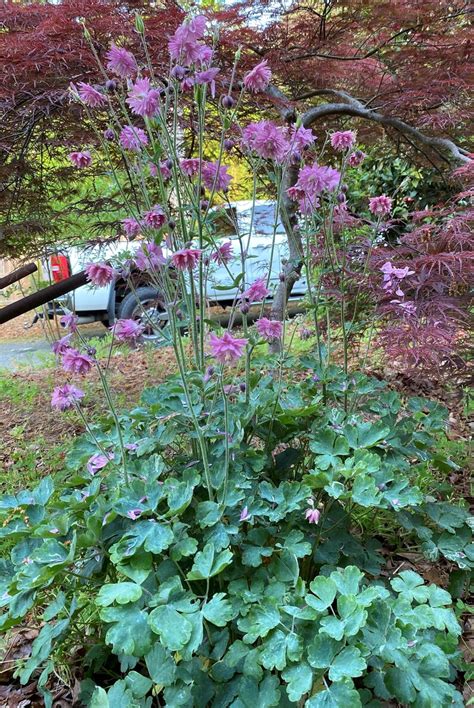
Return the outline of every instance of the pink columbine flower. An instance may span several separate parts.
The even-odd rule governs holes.
[[[131,509],[133,510],[129,510],[126,514],[126,516],[132,520],[136,520],[142,514],[142,510],[138,509]]]
[[[72,336],[72,332],[59,339],[52,343],[52,349],[53,353],[57,356],[62,356],[70,347],[70,341]]]
[[[319,205],[318,197],[324,191],[334,191],[339,185],[341,176],[338,170],[325,166],[321,166],[315,163],[312,165],[307,165],[302,168],[299,173],[298,180],[295,185],[287,190],[289,197],[294,200],[299,202],[299,208],[302,213],[307,215],[312,213]]]
[[[261,92],[265,90],[270,82],[272,76],[272,72],[268,67],[266,59],[258,64],[249,72],[244,77],[243,82],[246,89],[253,93]]]
[[[266,285],[266,278],[258,278],[245,290],[242,297],[251,302],[259,302],[264,300],[270,293]]]
[[[158,89],[152,87],[148,78],[136,79],[129,92],[126,101],[134,114],[144,117],[152,117],[157,113],[159,106],[159,98],[160,94]]]
[[[86,105],[92,108],[98,107],[103,105],[107,103],[107,99],[103,94],[90,84],[82,82],[78,82],[78,94],[82,102]]]
[[[265,317],[261,317],[256,323],[256,327],[259,334],[262,338],[269,342],[281,338],[283,331],[283,325],[281,321],[275,320],[271,320]]]
[[[103,287],[111,283],[115,276],[115,271],[113,267],[105,263],[91,263],[86,265],[85,270],[88,279],[94,286]]]
[[[60,324],[64,327],[68,329],[72,332],[77,332],[79,318],[72,312],[68,312],[60,318]]]
[[[317,509],[309,507],[305,512],[305,517],[308,521],[309,523],[316,524],[319,522],[320,516],[320,511]]]
[[[198,249],[186,248],[175,252],[171,257],[171,260],[174,266],[179,269],[185,271],[183,270],[193,269],[196,265],[202,252],[202,251]]]
[[[229,263],[232,259],[233,255],[233,246],[231,240],[223,244],[216,249],[211,255],[211,259],[220,265]]]
[[[215,81],[216,77],[220,70],[216,68],[211,67],[203,71],[196,73],[195,78],[195,82],[197,85],[210,84],[210,92],[212,97],[215,98],[215,90],[216,86]]]
[[[92,358],[89,355],[83,354],[76,349],[72,348],[67,348],[63,355],[62,364],[65,372],[76,373],[83,375],[87,373],[92,368],[93,362]]]
[[[148,270],[153,270],[166,263],[166,259],[163,254],[161,247],[152,242],[143,243],[134,255],[134,262],[138,269],[143,271]]]
[[[308,129],[303,126],[299,126],[298,128],[292,127],[290,140],[292,148],[297,151],[301,151],[310,146],[316,139],[316,137],[311,129]]]
[[[242,510],[239,518],[240,522],[248,521],[251,517],[250,512],[249,514],[248,507],[246,506],[244,506]]]
[[[350,155],[348,159],[348,165],[351,167],[358,167],[364,160],[366,156],[366,155],[363,151],[359,150],[357,150]]]
[[[332,133],[330,140],[331,140],[331,144],[334,149],[339,152],[352,148],[356,141],[356,135],[354,131],[349,130],[347,131],[339,131]]]
[[[248,341],[247,339],[242,339],[234,338],[227,330],[221,338],[217,337],[214,333],[210,333],[210,342],[212,354],[221,364],[232,363],[241,357]]]
[[[185,20],[177,29],[175,33],[168,43],[169,52],[172,59],[186,66],[197,61],[203,61],[202,46],[198,42],[203,38],[206,27],[206,18],[203,16],[197,16],[194,18]]]
[[[97,453],[90,457],[87,463],[87,469],[92,476],[98,471],[104,468],[115,457],[113,453],[110,452],[105,454]]]
[[[141,323],[132,319],[118,319],[110,328],[110,329],[115,337],[122,342],[135,342],[143,333],[146,327]]]
[[[139,234],[141,230],[141,226],[140,222],[135,219],[131,217],[126,217],[128,218],[123,219],[121,223],[124,231],[127,237],[132,240]]]
[[[69,158],[74,165],[79,168],[84,168],[90,166],[92,162],[92,158],[90,152],[91,151],[77,151],[69,153]]]
[[[154,205],[151,210],[150,210],[144,214],[143,223],[150,228],[159,229],[163,226],[166,221],[166,217],[165,213],[160,205]]]
[[[107,60],[107,69],[123,79],[134,76],[137,73],[138,67],[136,60],[133,54],[124,48],[118,47],[113,43],[110,49],[106,56]]]
[[[69,409],[81,400],[85,395],[83,391],[73,385],[65,384],[65,385],[56,387],[53,392],[51,400],[51,406],[62,411]]]
[[[290,149],[290,146],[280,126],[276,125],[272,121],[264,120],[256,123],[252,123],[244,128],[242,138],[243,146],[255,152],[261,157],[267,159],[271,159],[277,162],[283,162]]]
[[[150,161],[149,165],[149,169],[151,177],[157,177],[159,172],[165,181],[171,177],[172,173],[170,168],[166,161],[161,161],[158,166]]]
[[[189,158],[187,159],[182,159],[180,162],[180,167],[182,172],[189,177],[192,177],[198,174],[199,170],[200,162],[199,158]]]
[[[143,129],[133,126],[124,126],[120,133],[120,144],[124,149],[136,152],[140,152],[143,146],[148,145],[148,137],[146,133]]]
[[[378,216],[382,216],[390,214],[392,207],[393,200],[385,195],[379,195],[381,196],[370,198],[369,201],[369,209],[374,215]]]
[[[214,162],[204,162],[202,166],[202,180],[204,185],[208,190],[212,190],[213,188],[218,191],[223,191],[227,190],[232,179],[232,176],[228,174],[228,167],[224,165],[219,165],[218,161]]]

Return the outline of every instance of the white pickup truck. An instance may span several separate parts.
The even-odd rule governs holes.
[[[230,276],[237,277],[241,270],[239,236],[244,246],[248,244],[247,279],[249,283],[260,277],[267,276],[270,269],[271,279],[271,290],[278,283],[282,259],[289,257],[286,235],[282,224],[278,222],[274,239],[275,223],[275,202],[259,200],[234,202],[224,209],[220,209],[214,222],[220,242],[228,240],[234,242],[233,252],[236,257],[226,267],[217,265],[212,269],[207,288],[207,299],[212,304],[219,304],[224,307],[232,303],[237,293]],[[54,303],[50,303],[50,312],[74,311],[82,324],[100,321],[109,327],[117,318],[129,318],[143,321],[146,328],[144,338],[155,339],[165,325],[167,317],[162,297],[147,281],[145,275],[141,281],[137,272],[134,277],[134,292],[129,289],[126,280],[119,278],[106,287],[83,286]],[[104,247],[84,248],[73,247],[52,255],[47,266],[54,281],[58,281],[82,270],[88,262],[111,259],[122,251],[133,251],[140,245],[124,241],[119,241]],[[292,299],[299,299],[307,292],[306,280],[302,277],[293,288]],[[239,237],[234,225],[237,221]]]

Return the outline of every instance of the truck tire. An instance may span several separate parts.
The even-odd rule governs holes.
[[[163,339],[164,330],[169,326],[163,295],[153,287],[143,286],[137,288],[126,295],[119,306],[117,315],[119,319],[132,319],[140,322],[145,326],[145,330],[142,336],[143,340],[156,342]]]

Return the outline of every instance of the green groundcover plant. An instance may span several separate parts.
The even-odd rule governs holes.
[[[417,311],[402,289],[413,271],[397,266],[395,248],[375,273],[369,273],[373,245],[381,240],[393,201],[386,195],[371,196],[367,206],[376,220],[365,225],[363,248],[353,254],[343,178],[347,170],[357,168],[363,158],[352,131],[335,132],[328,138],[339,168],[319,164],[327,142],[316,150],[313,132],[298,123],[286,128],[266,120],[240,127],[236,114],[243,91],[265,91],[272,74],[263,61],[237,83],[238,54],[224,95],[211,113],[214,134],[219,123],[218,160],[206,160],[205,130],[209,97],[214,98],[219,70],[211,65],[213,50],[205,44],[206,22],[199,16],[185,21],[169,42],[171,67],[168,79],[158,79],[125,48],[112,45],[102,87],[80,84],[71,91],[94,119],[94,110],[108,113],[111,122],[101,139],[113,180],[119,153],[131,184],[122,194],[128,214],[122,226],[129,239],[144,237],[136,251],[117,263],[90,263],[86,269],[92,285],[103,286],[115,278],[125,279],[132,290],[148,283],[158,295],[160,310],[114,323],[112,340],[137,342],[148,327],[173,348],[178,373],[157,387],[144,390],[139,407],[124,413],[113,407],[107,380],[107,365],[81,336],[72,312],[63,319],[70,332],[53,346],[71,382],[54,389],[51,405],[61,411],[75,406],[88,432],[74,443],[63,474],[0,500],[1,536],[8,550],[1,562],[2,632],[27,622],[41,628],[29,656],[16,671],[22,684],[36,678],[47,706],[53,706],[52,680],[81,680],[80,703],[93,708],[165,706],[227,707],[264,706],[381,706],[391,701],[421,707],[463,705],[455,687],[460,629],[448,593],[410,570],[386,573],[384,544],[414,543],[427,558],[467,572],[473,561],[467,510],[416,484],[422,468],[449,470],[452,464],[436,447],[445,430],[446,411],[436,404],[416,398],[404,401],[382,383],[350,369],[349,341],[359,305],[372,311],[360,285],[371,274],[404,321]],[[221,160],[237,143],[253,170],[253,201],[261,175],[273,188],[276,205],[273,247],[280,213],[289,238],[289,255],[273,294],[284,318],[263,316],[265,299],[273,293],[272,268],[251,283],[248,250],[253,224],[242,232],[236,221],[234,242],[222,241],[212,204],[225,199],[231,176]],[[308,283],[307,309],[314,318],[315,351],[298,357],[291,354],[291,329],[285,324],[285,289],[304,267]],[[210,319],[206,310],[206,285],[216,265],[228,267],[237,293],[227,330]],[[111,414],[100,426],[88,420],[81,405],[86,394],[75,384],[96,366]],[[78,169],[87,169],[94,157],[84,147],[69,156]],[[237,313],[242,319],[242,337],[231,330]],[[251,305],[261,310],[254,327],[248,316]],[[136,25],[147,57],[142,19]],[[368,324],[367,350],[375,321]],[[342,366],[335,363],[334,352],[341,354]]]

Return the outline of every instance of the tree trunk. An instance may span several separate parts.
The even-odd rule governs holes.
[[[295,184],[298,178],[299,166],[295,165],[289,167],[284,177],[282,184],[283,193],[280,211],[280,215],[286,232],[289,250],[289,259],[282,264],[282,275],[272,303],[271,319],[283,321],[285,316],[289,296],[296,281],[300,278],[303,265],[303,246],[300,233],[298,228],[296,215],[297,203],[288,197],[287,189]],[[270,345],[270,352],[275,353],[281,352],[282,344],[280,339],[276,339]]]

